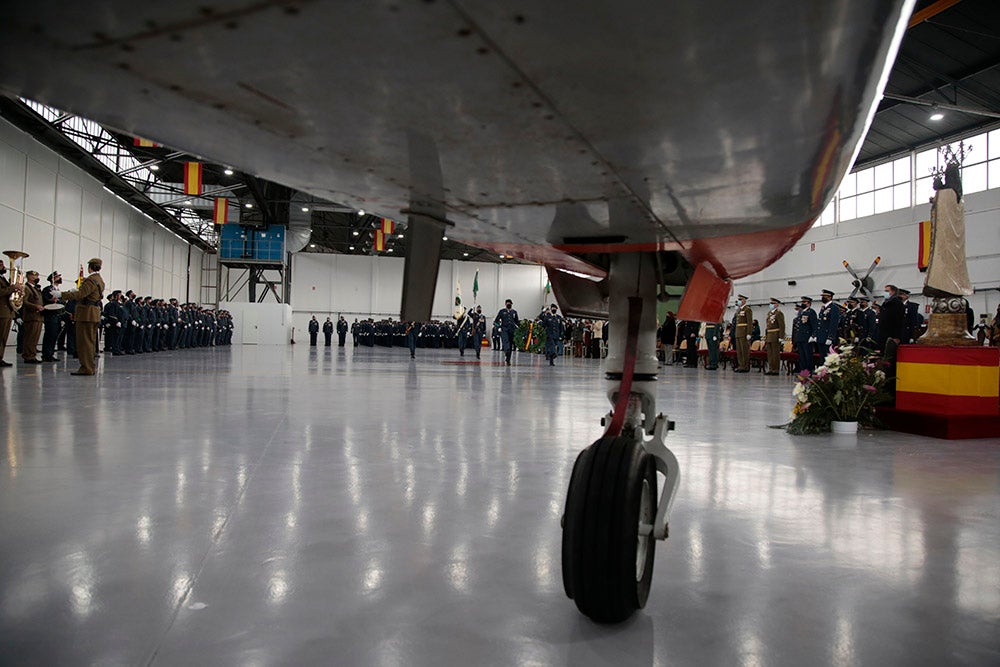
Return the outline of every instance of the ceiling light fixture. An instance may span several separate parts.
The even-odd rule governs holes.
[[[150,166],[150,170],[154,171],[158,171],[159,170],[159,166],[154,164]]]
[[[245,208],[251,209],[252,207],[253,209],[253,204],[248,202],[249,203],[244,204]]]
[[[387,251],[388,253],[392,253],[393,252],[393,248],[389,248]]]
[[[943,119],[944,118],[944,114],[940,112],[934,112],[929,118],[929,120],[934,121],[939,121]]]
[[[359,236],[359,231],[355,230],[354,232],[353,230],[353,236]]]
[[[364,216],[365,215],[365,211],[362,209],[358,211],[358,215],[360,216]]]
[[[355,251],[355,246],[351,245],[353,246],[349,246],[349,250],[353,251],[354,249]]]
[[[316,246],[316,244],[314,243],[312,243],[308,246],[311,248],[315,248]]]
[[[309,212],[309,208],[307,207],[302,207],[302,212]]]
[[[468,257],[469,255],[469,253],[468,252],[464,252],[463,255],[464,257]]]
[[[448,241],[448,237],[447,236],[443,236],[442,239],[442,241]]]
[[[404,234],[400,233],[397,238],[402,239],[404,238]]]
[[[227,167],[224,171],[224,174],[228,176],[232,176],[234,173],[232,169],[228,168]]]

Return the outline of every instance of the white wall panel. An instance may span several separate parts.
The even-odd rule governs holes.
[[[326,313],[331,310],[332,296],[334,280],[334,263],[326,260],[324,255],[298,254],[293,261],[293,272],[292,281],[297,287],[296,296],[297,308],[303,311],[313,311]],[[229,274],[231,281],[244,274],[240,271],[234,271]]]
[[[374,302],[372,312],[391,316],[394,320],[399,317],[403,279],[404,260],[396,258],[378,257],[375,263],[375,279],[373,283]],[[451,297],[446,297],[447,301]]]
[[[141,260],[142,256],[142,225],[140,221],[135,220],[135,214],[129,213],[127,217],[128,240],[127,253],[131,258]]]
[[[0,250],[15,249],[21,249],[24,243],[23,239],[24,219],[24,215],[20,210],[16,210],[7,206],[0,205],[0,246]],[[4,258],[5,265],[8,260]]]
[[[57,270],[62,274],[67,285],[73,281],[78,275],[80,262],[88,258],[81,258],[80,239],[78,235],[66,230],[56,227],[55,232],[55,251],[51,263],[37,266],[43,278],[53,269]]]
[[[42,273],[44,267],[51,264],[53,256],[53,250],[54,226],[50,224],[25,216],[24,237],[22,250],[32,256],[24,260],[24,270],[34,269]]]
[[[83,206],[81,222],[81,235],[94,241],[101,242],[101,198],[92,192],[85,190],[83,192]],[[102,244],[110,247],[110,244]]]
[[[141,253],[140,258],[143,262],[152,266],[154,263],[154,251],[156,236],[156,232],[148,226],[143,224],[139,219],[133,219],[133,226],[140,230],[141,236]]]
[[[56,203],[56,223],[58,227],[79,234],[81,225],[82,201],[82,187],[60,174],[57,180]]]
[[[375,265],[371,257],[355,256],[333,256],[331,260],[335,265],[335,272],[331,286],[333,307],[337,312],[358,313],[371,313],[371,292],[372,278]],[[293,282],[291,303],[295,309],[294,297],[297,289]]]
[[[162,269],[164,265],[165,250],[168,244],[166,232],[157,231],[154,238],[153,261],[154,266]]]
[[[153,274],[152,283],[152,290],[150,294],[156,297],[165,297],[169,298],[164,288],[164,274],[162,269],[154,268],[152,274]]]
[[[112,271],[109,277],[111,279],[106,279],[106,285],[110,287],[112,291],[119,288],[123,293],[128,289],[132,289],[128,283],[128,257],[122,253],[114,252],[111,259],[111,265]]]
[[[9,144],[0,141],[0,203],[4,204],[18,210],[24,210],[26,168],[26,157],[24,153],[17,150]]]
[[[129,253],[130,221],[130,214],[125,211],[119,204],[113,212],[114,223],[113,246],[113,251],[128,255]]]
[[[56,188],[56,175],[54,171],[45,167],[33,160],[27,160],[27,173],[25,191],[25,213],[33,217],[50,223],[54,221]]]
[[[77,270],[80,263],[84,264],[85,276],[87,271],[86,262],[92,258],[101,258],[103,263],[106,259],[100,251],[100,248],[97,242],[86,238],[80,238],[79,259],[77,263]]]

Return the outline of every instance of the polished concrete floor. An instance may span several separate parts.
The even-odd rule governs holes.
[[[1000,665],[1000,442],[949,442],[887,432],[797,438],[767,426],[784,422],[792,403],[789,379],[669,367],[660,375],[659,404],[678,424],[669,439],[683,469],[669,540],[658,544],[652,593],[647,608],[622,625],[602,628],[581,617],[561,589],[559,520],[573,456],[600,433],[599,418],[606,408],[598,361],[572,360],[551,368],[526,355],[506,369],[487,351],[483,365],[457,364],[456,352],[422,352],[413,362],[403,350],[247,346],[103,359],[97,378],[70,377],[66,363],[3,369],[0,383],[0,663],[23,665],[889,665]]]

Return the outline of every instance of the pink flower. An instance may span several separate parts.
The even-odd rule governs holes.
[[[866,385],[863,385],[863,389],[868,392],[873,393],[877,390],[874,386],[868,384],[864,384]]]
[[[809,378],[811,374],[809,370],[807,369],[803,369],[803,370],[799,372],[798,376],[800,377],[798,378],[804,379]]]

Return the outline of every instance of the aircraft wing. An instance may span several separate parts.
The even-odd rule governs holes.
[[[278,0],[147,3],[105,0],[82,3],[58,1],[9,5],[0,28],[0,90],[42,102],[304,191],[397,220],[416,210],[433,210],[454,239],[598,277],[604,272],[582,254],[676,249],[693,265],[708,263],[721,278],[739,278],[769,265],[795,243],[827,205],[860,146],[912,7],[912,0],[814,0],[750,3],[743,0],[646,2],[452,0],[321,2]],[[433,173],[434,188],[421,185]]]

